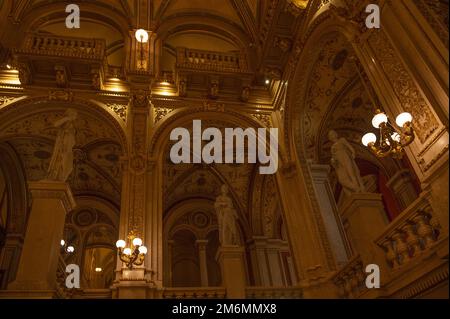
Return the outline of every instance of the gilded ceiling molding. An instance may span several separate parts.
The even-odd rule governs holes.
[[[156,30],[157,37],[164,41],[167,37],[180,32],[189,31],[193,32],[196,31],[200,31],[207,32],[213,35],[215,33],[220,35],[225,39],[232,42],[241,50],[245,52],[249,56],[250,51],[247,43],[251,43],[251,40],[244,30],[240,26],[229,20],[213,15],[204,12],[200,21],[198,15],[192,14],[172,15],[164,18]]]
[[[132,25],[131,17],[126,16],[123,12],[115,9],[113,7],[98,1],[89,1],[87,2],[83,2],[83,11],[82,20],[100,21],[115,28],[125,39]],[[26,31],[35,31],[40,29],[40,27],[48,24],[52,21],[61,21],[61,25],[67,16],[65,9],[66,4],[63,2],[49,2],[44,5],[39,4],[31,6],[29,10],[23,15],[21,22],[21,27]]]

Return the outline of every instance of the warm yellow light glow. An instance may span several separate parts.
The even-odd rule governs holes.
[[[6,64],[7,69],[11,69],[11,66],[8,64]]]
[[[67,250],[68,253],[73,253],[74,251],[74,247],[72,246],[68,246],[66,250]]]
[[[98,267],[96,267],[95,270],[97,272],[102,272],[102,268]]]
[[[139,253],[141,254],[145,254],[143,255],[147,254],[147,250],[146,246],[140,246],[139,249]]]
[[[64,246],[65,245],[65,241],[63,240],[60,241],[61,246]]]
[[[145,43],[147,42],[149,37],[147,31],[146,31],[143,29],[139,29],[135,31],[135,36],[138,42]]]
[[[383,113],[378,113],[373,117],[372,124],[374,128],[379,128],[381,124],[386,123],[387,123],[388,120],[386,115]]]
[[[116,243],[116,247],[119,248],[124,248],[126,244],[127,243],[123,240],[118,240]]]
[[[142,245],[142,241],[141,239],[136,237],[136,238],[133,239],[133,242],[132,242],[134,246],[140,246]]]
[[[405,123],[412,122],[412,115],[410,113],[406,112],[399,114],[396,119],[396,123],[399,127],[403,127]]]
[[[373,133],[366,133],[362,138],[362,143],[364,146],[368,146],[371,143],[375,143],[376,141],[376,135]]]

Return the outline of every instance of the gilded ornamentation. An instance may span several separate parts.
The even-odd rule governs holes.
[[[418,138],[422,144],[438,129],[439,124],[427,103],[403,64],[399,59],[385,33],[382,31],[373,32],[369,42],[378,59],[396,94],[403,109],[407,112],[411,113],[414,119],[413,126]]]
[[[156,107],[155,110],[154,123],[156,123],[158,122],[171,112],[174,110],[170,108],[160,107]]]
[[[17,67],[17,68],[19,72],[19,79],[21,84],[24,85],[28,85],[32,83],[32,75],[29,67],[28,64],[24,63],[19,63]]]
[[[52,90],[54,91],[49,91],[48,99],[51,101],[66,101],[68,102],[73,100],[73,92],[66,90]]]
[[[149,92],[144,90],[137,90],[132,94],[133,100],[133,106],[136,107],[140,108],[147,107],[149,99],[148,100],[149,94]]]
[[[255,113],[251,115],[262,123],[268,128],[271,128],[272,126],[271,119],[271,115],[269,114]]]
[[[106,103],[107,107],[114,111],[123,121],[126,121],[127,111],[127,105],[123,104],[113,103]]]
[[[68,82],[67,75],[65,68],[61,66],[56,66],[55,69],[56,72],[55,79],[57,87],[63,88],[67,86]]]
[[[14,97],[4,96],[0,96],[0,106],[4,104],[6,104],[14,100],[15,99]]]

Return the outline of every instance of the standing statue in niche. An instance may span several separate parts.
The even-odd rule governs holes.
[[[331,164],[334,168],[339,182],[342,186],[345,194],[360,193],[365,192],[364,183],[360,175],[360,172],[355,161],[355,151],[345,138],[339,138],[337,133],[332,129],[328,134],[329,140],[333,143],[331,147]]]
[[[76,142],[75,137],[76,133],[74,123],[77,117],[77,113],[74,109],[69,109],[65,112],[64,117],[55,122],[54,126],[58,128],[58,132],[53,152],[47,174],[47,179],[50,180],[65,182],[73,170],[73,148]]]
[[[214,205],[218,218],[219,232],[219,236],[220,242],[222,246],[227,245],[238,245],[238,234],[236,224],[237,214],[235,209],[234,209],[232,201],[228,194],[228,188],[226,185],[222,185],[221,190],[221,194],[217,197]]]

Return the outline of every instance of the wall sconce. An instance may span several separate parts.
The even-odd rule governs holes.
[[[399,129],[396,129],[389,121],[387,115],[379,110],[377,110],[377,114],[373,117],[372,122],[373,127],[379,129],[378,137],[373,133],[367,133],[362,138],[362,144],[370,149],[370,151],[380,158],[385,157],[391,154],[395,158],[401,159],[403,153],[403,148],[412,143],[415,137],[414,131],[412,125],[412,115],[406,112],[399,114],[396,119],[396,123]]]
[[[145,69],[144,62],[144,50],[143,43],[145,43],[148,41],[149,37],[148,32],[143,29],[138,29],[137,31],[136,29],[135,36],[136,40],[140,43],[140,57],[139,68],[140,70],[144,70]]]
[[[118,249],[118,254],[121,261],[124,262],[129,269],[133,269],[133,265],[138,266],[142,265],[146,254],[147,254],[147,247],[142,245],[142,240],[134,235],[134,232],[131,232],[128,238],[131,243],[130,247],[126,247],[126,241],[121,239],[116,242],[116,246]]]

